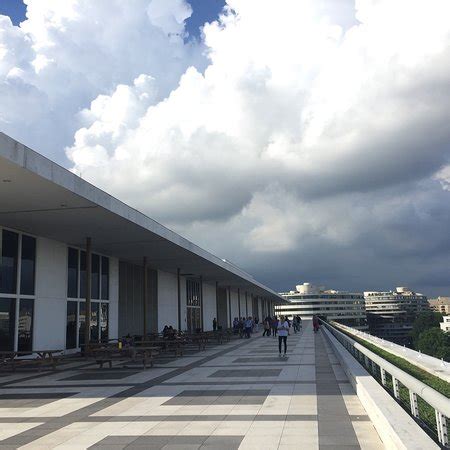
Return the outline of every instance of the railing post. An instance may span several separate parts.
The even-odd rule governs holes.
[[[438,438],[439,442],[445,447],[448,443],[448,437],[447,430],[446,417],[441,413],[437,410],[435,410],[437,428]]]
[[[365,354],[364,357],[364,365],[366,369],[367,367],[368,371],[370,367],[369,364],[369,359]]]
[[[372,359],[371,361],[370,359],[370,367],[372,375],[375,376],[376,374],[375,364]]]
[[[415,394],[413,391],[409,390],[410,405],[411,409],[411,413],[413,416],[414,417],[418,418],[419,416],[418,404],[416,392]]]
[[[386,373],[385,369],[380,366],[381,377],[382,385],[385,386],[386,386]]]
[[[396,399],[400,399],[400,395],[399,382],[393,375],[392,378],[393,386],[394,396]]]

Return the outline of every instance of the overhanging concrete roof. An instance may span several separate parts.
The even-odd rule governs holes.
[[[79,247],[84,247],[86,236],[92,237],[92,250],[108,255],[117,257],[122,260],[138,264],[146,257],[150,267],[173,273],[179,268],[183,275],[202,276],[205,281],[218,281],[220,286],[229,286],[242,289],[278,302],[286,302],[283,298],[269,288],[258,282],[250,275],[233,265],[213,255],[143,214],[127,205],[29,148],[0,132],[0,224],[4,226],[67,243]]]

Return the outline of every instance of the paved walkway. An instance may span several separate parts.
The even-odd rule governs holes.
[[[184,449],[312,449],[380,449],[384,448],[372,424],[321,333],[314,335],[310,323],[306,323],[304,333],[288,337],[288,358],[279,359],[277,352],[277,339],[253,336],[250,340],[238,340],[173,360],[167,360],[147,370],[117,368],[98,370],[96,366],[76,363],[62,371],[50,374],[9,374],[0,376],[0,449],[43,449]]]

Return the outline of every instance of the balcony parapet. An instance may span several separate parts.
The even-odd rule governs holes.
[[[346,334],[343,330],[349,328],[339,324],[322,322],[326,330],[326,334],[331,335],[375,378],[378,378],[387,391],[405,408],[405,402],[409,407],[411,416],[415,421],[419,432],[419,425],[445,449],[448,445],[447,421],[450,416],[450,399],[444,395],[375,353],[351,337],[350,334],[358,338],[357,330],[352,330]],[[429,421],[430,411],[434,412],[433,423]],[[387,422],[384,420],[384,427],[388,427]],[[364,377],[360,378],[357,382],[361,383]],[[388,407],[385,414],[390,415]],[[375,410],[381,405],[374,405]],[[358,385],[354,388],[358,393]],[[377,344],[371,342],[375,347]],[[374,415],[379,417],[379,413]]]
[[[450,364],[442,360],[405,347],[372,335],[366,332],[360,331],[336,322],[330,321],[330,324],[339,329],[360,339],[362,339],[394,355],[405,359],[412,364],[445,381],[450,384]]]

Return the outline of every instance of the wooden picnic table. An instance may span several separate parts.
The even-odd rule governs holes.
[[[188,334],[184,334],[183,337],[186,338],[188,342],[194,344],[198,346],[198,350],[204,350],[206,349],[206,345],[208,341],[208,337],[205,333],[201,332],[203,333]]]
[[[144,370],[147,366],[148,361],[151,367],[153,366],[153,360],[160,350],[159,346],[140,345],[138,346],[129,346],[120,348],[116,345],[109,345],[98,348],[94,351],[94,357],[101,369],[106,362],[112,369],[112,362],[115,355],[122,356],[126,356],[130,358],[134,361],[137,359],[142,359]]]
[[[23,351],[14,351],[0,352],[0,357],[1,365],[3,366],[10,365],[14,373],[18,365],[35,364],[39,365],[39,372],[44,365],[51,365],[54,371],[56,368],[57,362],[59,358],[55,355],[64,352],[60,349],[47,349],[43,350]],[[33,357],[33,355],[37,355],[37,357]]]
[[[172,339],[168,338],[155,338],[153,339],[139,341],[135,342],[135,346],[138,347],[149,345],[155,345],[163,348],[164,351],[168,351],[171,347],[174,350],[175,356],[182,356],[183,352],[183,348],[182,347],[186,344],[186,340],[182,338],[176,338]]]
[[[150,367],[153,367],[153,360],[155,355],[159,354],[160,348],[161,347],[155,346],[141,345],[143,346],[134,346],[135,354],[132,360],[136,360],[138,355],[140,355],[142,359],[144,369],[146,369],[147,363],[148,362],[150,362]]]

